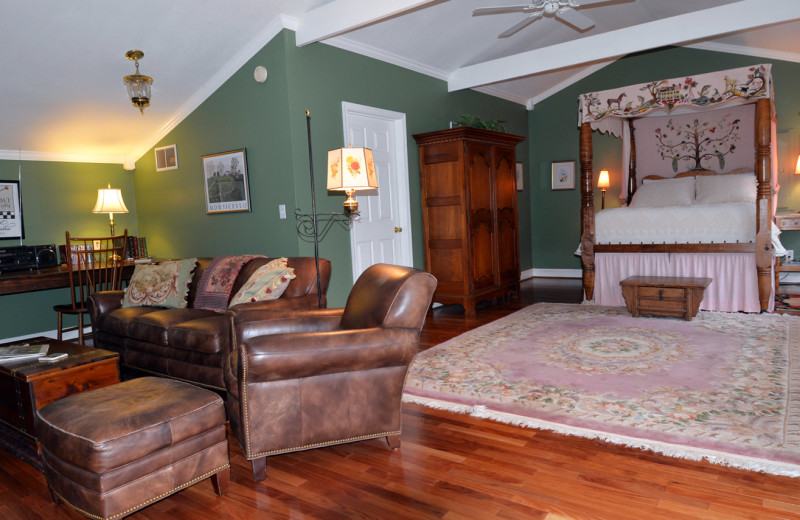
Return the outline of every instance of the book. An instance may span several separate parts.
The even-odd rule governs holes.
[[[49,344],[36,344],[32,345],[25,343],[22,344],[12,345],[4,347],[0,347],[0,364],[14,362],[29,359],[36,359],[47,354],[49,348]]]

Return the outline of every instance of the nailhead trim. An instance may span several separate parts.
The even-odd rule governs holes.
[[[277,454],[303,450],[338,444],[358,441],[362,440],[382,437],[392,435],[401,435],[401,430],[364,435],[336,440],[328,441],[289,448],[268,451],[246,456],[248,459],[255,458]]]
[[[132,513],[144,507],[190,486],[209,477],[218,472],[230,467],[230,464],[226,464],[200,476],[169,491],[161,494],[138,505],[116,514],[105,518],[88,512],[74,505],[67,500],[60,494],[53,489],[53,493],[61,500],[70,507],[76,511],[88,517],[98,520],[113,520]]]

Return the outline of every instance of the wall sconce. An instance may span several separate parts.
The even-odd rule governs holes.
[[[97,201],[92,213],[99,214],[105,213],[109,215],[110,223],[110,236],[115,236],[115,226],[113,218],[114,213],[125,214],[130,213],[123,200],[120,189],[112,189],[109,182],[107,189],[98,189],[98,196]]]
[[[346,191],[347,197],[343,204],[345,213],[353,213],[358,211],[358,203],[354,198],[355,190],[378,189],[372,150],[365,148],[341,148],[328,151],[327,189],[333,191]]]
[[[597,187],[601,189],[601,209],[604,209],[605,197],[606,190],[610,187],[609,171],[605,170],[601,170],[599,174],[598,182]]]
[[[139,74],[139,60],[143,58],[144,54],[141,50],[131,50],[126,53],[126,58],[135,62],[136,72],[132,75],[128,75],[124,77],[124,83],[127,89],[128,95],[133,105],[139,109],[142,115],[145,107],[150,106],[151,88],[153,81],[151,77]]]

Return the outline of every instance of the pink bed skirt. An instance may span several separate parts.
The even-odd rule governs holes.
[[[711,284],[706,288],[700,308],[706,310],[733,312],[760,312],[755,256],[751,253],[596,253],[595,257],[595,276],[594,299],[597,304],[611,306],[625,306],[619,281],[631,276],[666,276],[707,277],[712,279]],[[769,311],[774,310],[774,297],[771,297]]]

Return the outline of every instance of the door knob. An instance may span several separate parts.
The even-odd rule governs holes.
[[[400,227],[395,227],[394,230],[395,233],[399,233],[402,232],[402,228]]]

